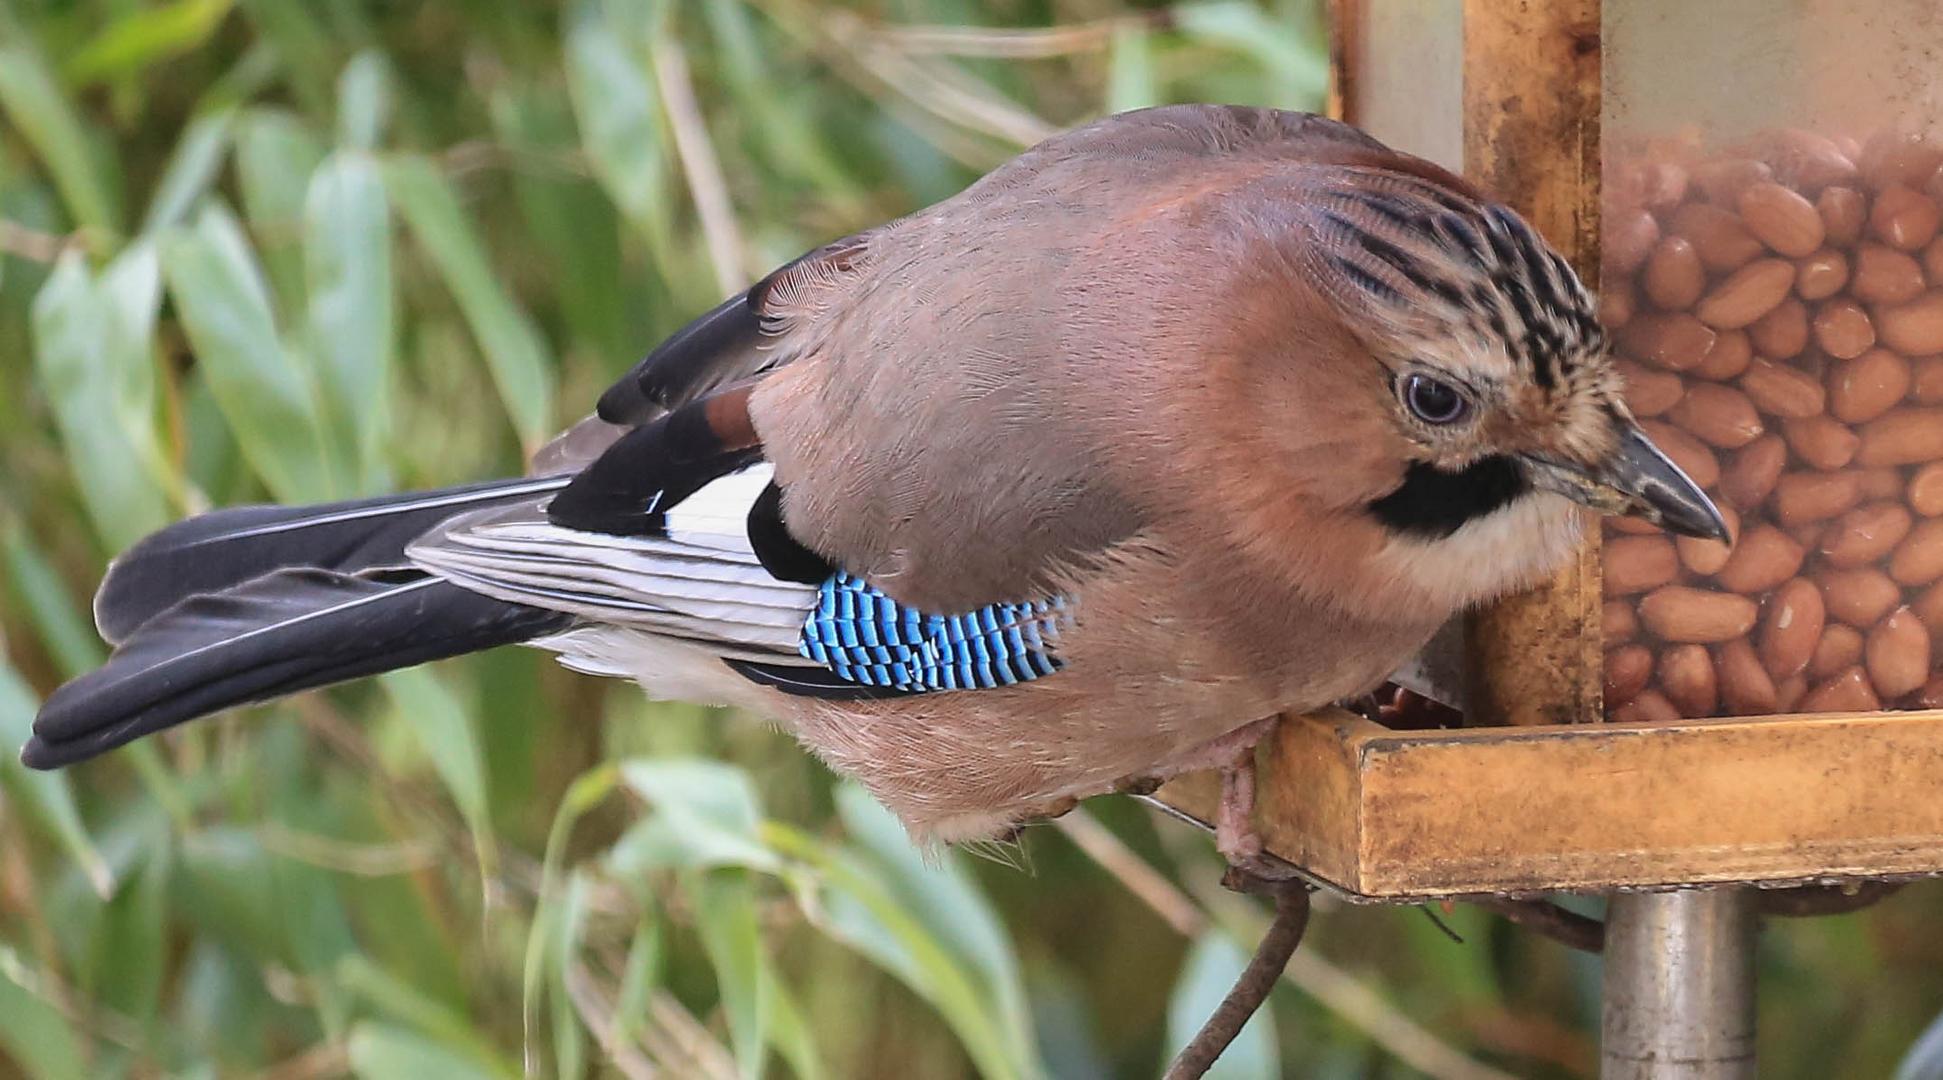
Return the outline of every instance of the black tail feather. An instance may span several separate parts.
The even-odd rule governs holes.
[[[225,508],[181,521],[145,538],[115,560],[96,594],[95,615],[98,630],[109,643],[122,643],[151,619],[189,595],[218,592],[280,570],[305,567],[353,573],[410,566],[404,555],[405,546],[449,517],[495,503],[526,498],[565,485],[567,476],[492,481],[437,490],[302,507],[260,505]]]
[[[557,632],[571,624],[570,615],[496,601],[416,571],[382,577],[306,568],[278,570],[221,592],[192,596],[143,621],[102,667],[70,681],[47,698],[34,723],[34,734],[20,758],[30,768],[53,768],[91,757],[140,737],[225,708]]]

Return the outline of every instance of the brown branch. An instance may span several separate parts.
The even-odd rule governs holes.
[[[1851,886],[1812,886],[1774,890],[1758,890],[1755,894],[1755,903],[1760,914],[1781,917],[1809,917],[1847,914],[1864,909],[1901,890],[1906,882],[1859,882]]]
[[[1275,888],[1276,915],[1246,968],[1212,1015],[1168,1067],[1164,1080],[1198,1080],[1208,1071],[1252,1016],[1260,1009],[1300,943],[1310,917],[1309,887],[1299,881],[1281,882]]]

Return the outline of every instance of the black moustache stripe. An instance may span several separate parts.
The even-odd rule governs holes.
[[[1422,463],[1411,463],[1399,488],[1369,504],[1370,512],[1390,531],[1427,539],[1445,539],[1471,521],[1490,514],[1533,490],[1528,476],[1518,463],[1507,456],[1495,455],[1481,459],[1461,470],[1446,470]]]

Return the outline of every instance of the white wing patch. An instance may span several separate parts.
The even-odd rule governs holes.
[[[761,566],[747,535],[746,516],[774,470],[766,463],[716,479],[665,512],[668,536],[622,536],[563,528],[548,521],[540,501],[460,517],[410,547],[406,553],[416,564],[458,585],[509,601],[575,614],[592,622],[626,627],[718,647],[719,655],[802,662],[798,653],[802,625],[817,596],[814,587],[775,579]]]

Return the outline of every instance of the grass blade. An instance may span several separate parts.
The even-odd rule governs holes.
[[[389,438],[394,330],[393,277],[391,263],[392,229],[382,176],[376,160],[359,150],[337,151],[312,174],[305,206],[305,255],[310,348],[319,361],[321,383],[333,426],[358,463],[359,489],[372,492],[385,484],[383,453]]]
[[[119,171],[90,135],[70,101],[65,97],[42,55],[23,29],[0,11],[0,108],[20,131],[46,165],[75,224],[118,233],[121,226],[120,192],[113,180]]]
[[[326,449],[315,396],[301,360],[279,339],[266,286],[240,226],[226,208],[214,203],[204,210],[192,227],[173,236],[162,246],[162,270],[203,374],[246,459],[280,501],[321,502],[339,490]]]
[[[545,437],[552,410],[551,356],[536,326],[499,283],[481,243],[447,180],[428,159],[417,156],[392,158],[384,167],[385,184],[398,210],[443,277],[485,356],[499,394],[525,449],[532,450]]]

